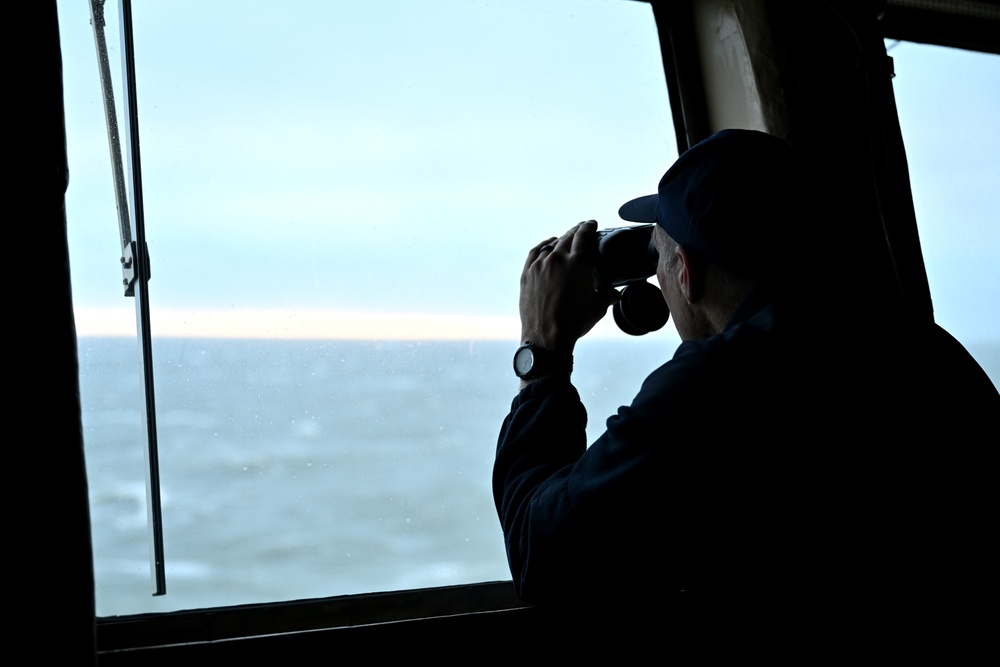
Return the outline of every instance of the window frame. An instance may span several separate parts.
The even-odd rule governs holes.
[[[278,626],[285,632],[310,632],[320,629],[341,629],[357,626],[360,617],[363,626],[423,620],[445,616],[521,610],[531,608],[514,596],[511,582],[493,582],[352,595],[341,595],[298,601],[282,601],[97,618],[98,651],[103,654],[115,654],[140,648],[133,640],[149,631],[173,645],[236,639],[273,633]],[[126,212],[132,247],[145,248],[138,128],[134,121],[138,104],[135,91],[134,49],[131,38],[130,0],[119,0],[122,6],[122,31],[124,35],[124,101],[126,106],[121,133],[130,139],[122,148],[129,169],[125,177],[136,203]],[[143,385],[146,429],[150,442],[147,464],[147,482],[157,488],[155,405],[147,281],[149,277],[148,254],[133,250],[135,267],[131,274],[135,281],[126,287],[126,296],[136,297],[138,333],[145,381]],[[155,567],[153,572],[154,596],[165,593],[165,580],[161,521],[154,520],[150,530],[157,534],[151,554]],[[664,48],[664,36],[674,39],[676,31],[665,31],[663,25],[677,25],[663,19],[667,11],[649,0],[631,0],[650,4],[663,54],[673,52]],[[157,507],[150,512],[158,516],[158,490],[150,493]],[[677,120],[680,116],[673,110],[674,98],[670,97],[670,108],[665,110]],[[674,123],[678,138],[688,136],[688,132]],[[663,65],[676,67],[669,55],[663,55]],[[127,256],[129,239],[123,238],[123,256]],[[253,619],[272,619],[262,624]],[[667,75],[668,89],[674,79]],[[259,632],[247,630],[260,625]],[[271,625],[274,618],[285,619]]]
[[[440,651],[440,642],[451,640],[456,631],[470,631],[466,635],[494,640],[499,636],[512,637],[507,631],[528,628],[534,616],[530,607],[515,599],[510,581],[458,586],[257,605],[96,619],[98,652],[101,665],[150,663],[189,655],[202,657],[210,653],[255,661],[271,655],[284,658],[311,643],[321,647],[335,641],[340,646],[354,644],[370,650],[370,640],[386,639],[395,642],[408,633],[422,640],[421,646],[385,646],[407,656],[424,646]],[[667,11],[654,2],[672,106],[678,114],[681,85],[674,66],[678,57],[674,48],[683,40],[673,40],[662,19]],[[72,391],[77,362],[72,349],[60,356],[48,345],[38,348],[38,356],[51,359],[62,372],[55,373],[55,383]],[[978,38],[962,31],[961,47],[997,54],[995,23],[976,27],[988,35]],[[68,270],[51,280],[57,293],[65,291],[67,298],[53,306],[72,331],[72,305],[69,301]],[[56,400],[57,415],[79,418],[79,394]],[[55,4],[40,22],[47,34],[43,44],[58,47],[58,30],[53,31]],[[69,260],[65,248],[65,218],[52,226],[59,254]],[[941,17],[933,10],[925,10],[919,15],[928,32]],[[59,442],[78,443],[80,434],[59,432]],[[684,115],[676,126],[680,140],[681,128],[698,121]],[[885,38],[906,39],[902,33],[886,28]],[[913,41],[953,45],[930,37]],[[46,607],[52,607],[48,598],[32,593]],[[52,404],[44,405],[44,414],[51,417]],[[85,589],[86,576],[79,577]],[[86,594],[80,598],[86,607]],[[90,587],[92,602],[92,568]]]

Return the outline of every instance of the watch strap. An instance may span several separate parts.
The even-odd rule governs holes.
[[[573,354],[560,353],[537,345],[529,341],[525,341],[514,354],[514,372],[520,378],[526,380],[534,379],[544,375],[564,373],[568,375],[572,372],[573,364]],[[521,372],[518,367],[518,355],[525,349],[531,350],[533,362],[529,370]]]

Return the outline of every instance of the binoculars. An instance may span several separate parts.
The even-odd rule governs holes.
[[[620,301],[613,306],[614,321],[622,331],[631,335],[642,335],[662,328],[669,319],[669,311],[659,288],[646,281],[657,272],[658,254],[652,242],[653,224],[636,225],[598,230],[598,246],[594,264],[594,280],[597,287],[622,287]]]

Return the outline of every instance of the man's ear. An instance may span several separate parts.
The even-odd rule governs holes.
[[[681,293],[689,305],[696,303],[702,298],[702,282],[703,278],[701,268],[690,252],[681,245],[677,245],[674,252],[676,256],[675,268]]]

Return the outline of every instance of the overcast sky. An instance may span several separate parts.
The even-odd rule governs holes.
[[[527,248],[583,219],[594,218],[604,227],[621,225],[616,208],[628,198],[651,192],[676,153],[653,18],[645,3],[565,0],[505,2],[452,0],[438,16],[414,2],[134,2],[146,220],[153,270],[154,333],[176,335],[233,334],[288,335],[305,332],[365,337],[516,337],[517,280]],[[1000,57],[904,44],[893,47],[896,89],[924,250],[938,319],[962,340],[998,338],[1000,319],[1000,227],[997,223],[1000,139],[994,126],[1000,100]],[[132,301],[121,296],[117,227],[97,66],[87,2],[60,0],[71,176],[68,211],[78,325],[82,334],[133,331]],[[112,2],[108,35],[116,78],[119,46]],[[618,335],[611,323],[597,332]]]

